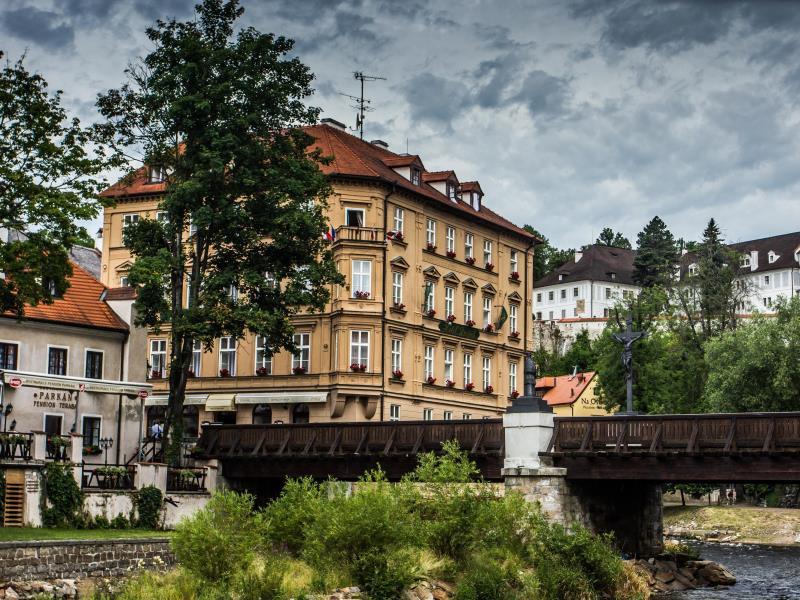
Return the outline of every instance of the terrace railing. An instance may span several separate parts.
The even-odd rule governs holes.
[[[114,465],[84,465],[82,476],[82,488],[89,490],[93,489],[110,490],[130,490],[134,489],[134,480],[136,469],[134,465]]]
[[[30,433],[15,433],[4,433],[0,434],[0,460],[30,460],[32,451],[33,435]]]
[[[170,467],[167,472],[167,492],[206,492],[206,469],[200,468],[174,468]]]

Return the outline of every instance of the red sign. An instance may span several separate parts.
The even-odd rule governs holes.
[[[140,399],[144,400],[148,397],[148,393],[146,390],[143,390],[139,391],[138,395]]]
[[[84,392],[86,387],[85,384],[79,384],[79,390],[80,392]]]
[[[10,387],[16,389],[22,387],[23,383],[23,379],[16,377],[10,379],[8,383]]]

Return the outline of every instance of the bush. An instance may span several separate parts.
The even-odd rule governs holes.
[[[172,547],[180,564],[190,572],[208,582],[228,581],[237,571],[247,569],[260,546],[261,539],[262,519],[253,511],[254,497],[248,494],[240,494],[230,491],[219,491],[212,496],[207,505],[192,516],[184,519],[179,523],[172,539]]]
[[[475,560],[471,561],[469,568],[466,573],[459,582],[455,593],[454,600],[511,600],[516,596],[509,584],[508,574],[501,564],[495,560],[484,556],[480,556]]]
[[[130,528],[130,523],[127,517],[120,513],[110,521],[110,528],[121,530]]]
[[[138,514],[137,525],[142,528],[151,529],[158,529],[160,524],[161,516],[161,511],[163,504],[163,494],[159,489],[152,485],[146,486],[139,490],[135,500]]]
[[[370,600],[395,600],[402,597],[403,590],[415,581],[413,559],[410,552],[397,550],[387,554],[367,553],[355,558],[352,564],[351,573],[355,581],[366,594]]]
[[[304,545],[307,531],[319,516],[326,498],[321,487],[309,477],[300,479],[288,479],[281,495],[268,506],[264,512],[266,523],[265,536],[269,544],[274,548],[283,548],[295,555],[300,553]]]
[[[109,529],[111,525],[108,519],[103,515],[97,515],[91,524],[90,529]]]
[[[42,519],[44,527],[61,527],[75,525],[82,511],[83,497],[82,493],[72,474],[72,468],[70,464],[66,463],[50,462],[45,469],[45,478],[44,482],[48,504],[42,511]]]
[[[285,564],[279,559],[273,559],[267,563],[257,562],[252,563],[246,568],[236,573],[231,582],[231,596],[241,600],[276,600],[283,597],[282,590],[282,584],[284,576]]]

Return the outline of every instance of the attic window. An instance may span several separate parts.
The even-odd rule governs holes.
[[[772,251],[771,250],[768,254],[768,261],[770,264],[775,262],[777,260],[778,256]]]
[[[609,275],[612,281],[615,280],[616,280],[616,273],[614,272],[610,272]]]
[[[161,166],[150,166],[148,174],[148,183],[160,183],[164,181],[165,177],[165,169]]]
[[[456,195],[457,193],[457,187],[455,184],[448,182],[447,185],[447,194],[450,199],[451,200],[455,202],[457,199]]]
[[[695,275],[697,272],[697,265],[693,263],[694,264],[689,265],[688,270],[689,275]]]
[[[751,264],[751,260],[749,255],[746,255],[742,257],[741,266],[744,267],[749,267]]]
[[[563,281],[564,277],[564,274],[559,274],[558,279],[559,281]]]
[[[420,185],[420,179],[421,173],[419,169],[412,167],[411,170],[411,180],[412,184],[416,185]]]

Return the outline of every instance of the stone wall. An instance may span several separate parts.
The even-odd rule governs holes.
[[[167,538],[143,538],[123,540],[74,540],[0,543],[0,581],[14,580],[69,579],[91,577],[112,577],[122,575],[138,569],[162,569],[174,564],[174,558]]]

